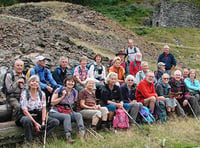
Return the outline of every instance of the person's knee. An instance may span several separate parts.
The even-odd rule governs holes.
[[[155,97],[151,97],[150,100],[150,102],[155,103],[156,102],[156,98]]]
[[[116,110],[116,106],[114,104],[109,104],[107,107],[109,112],[110,111],[115,112]]]
[[[55,118],[51,118],[51,125],[55,126],[59,126],[60,122],[59,120]]]
[[[128,103],[124,103],[123,106],[123,107],[125,110],[129,110],[130,109],[130,105]]]
[[[102,116],[101,111],[99,110],[97,110],[93,117],[94,118],[101,118]]]
[[[75,116],[76,119],[81,119],[82,117],[81,113],[76,113]]]
[[[26,116],[23,116],[21,120],[21,121],[23,124],[23,126],[32,125],[32,121],[30,117]]]
[[[105,107],[101,107],[101,111],[102,115],[103,116],[108,114],[108,109]]]

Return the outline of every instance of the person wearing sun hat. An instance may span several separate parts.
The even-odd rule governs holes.
[[[124,51],[123,53],[123,49],[121,50],[119,50],[115,55],[119,57],[120,57],[121,61],[121,65],[125,70],[125,75],[128,75],[129,73],[129,67],[127,62],[125,62],[125,59],[127,55]]]
[[[165,67],[165,63],[161,62],[160,61],[157,65],[157,69],[158,68],[156,72],[155,73],[155,77],[157,81],[161,78],[164,73],[166,73]]]
[[[165,63],[165,70],[169,72],[167,73],[171,73],[174,69],[176,65],[176,60],[173,54],[171,53],[170,52],[170,47],[167,45],[165,45],[163,49],[163,53],[159,55],[158,59],[158,63],[161,62]]]
[[[49,104],[48,103],[50,103],[50,100],[48,100],[51,96],[53,92],[56,88],[60,86],[56,82],[53,78],[51,73],[50,70],[45,67],[46,61],[47,58],[41,55],[35,58],[36,65],[32,68],[30,72],[30,76],[34,75],[38,75],[40,79],[40,89],[41,87],[42,91],[44,91],[46,96],[47,102],[47,105],[51,105]]]

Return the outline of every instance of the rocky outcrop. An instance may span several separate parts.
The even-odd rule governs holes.
[[[161,0],[160,2],[155,8],[153,15],[153,26],[162,27],[200,27],[200,9],[193,4],[192,3],[184,2],[171,2],[168,0]]]

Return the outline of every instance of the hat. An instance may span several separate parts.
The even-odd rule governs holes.
[[[164,50],[165,48],[168,49],[170,48],[168,47],[170,46],[166,45],[164,46]]]
[[[43,56],[37,56],[35,60],[36,62],[41,61],[47,59]]]
[[[120,55],[124,55],[127,56],[127,54],[125,52],[121,51],[120,51],[114,55],[116,55],[116,56]]]
[[[158,68],[160,66],[165,66],[165,63],[161,62],[159,62],[158,64]]]

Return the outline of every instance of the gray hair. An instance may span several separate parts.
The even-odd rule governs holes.
[[[79,62],[81,62],[83,60],[87,60],[88,62],[88,58],[86,56],[82,56],[81,58],[80,56]]]
[[[86,86],[88,82],[91,81],[95,82],[95,79],[93,78],[87,78],[84,82],[84,83]]]
[[[133,75],[128,75],[125,80],[126,84],[130,78],[131,79],[135,80],[135,79]]]
[[[24,61],[20,60],[22,59],[17,59],[14,61],[14,65],[12,66],[15,66],[17,62],[22,62],[24,68]]]
[[[148,62],[144,61],[141,63],[142,68],[143,66],[143,65],[147,64],[148,66]]]
[[[110,80],[110,77],[114,75],[114,76],[118,77],[118,74],[114,72],[110,72],[107,76],[105,80],[105,82],[107,85]]]
[[[31,81],[36,79],[39,80],[40,83],[40,80],[38,75],[33,75],[28,79],[27,84],[27,89],[31,90],[30,89],[29,83],[31,82]],[[40,91],[40,86],[38,88]]]
[[[177,73],[180,73],[182,77],[182,72],[180,70],[176,70],[174,73],[175,76]]]
[[[59,62],[60,62],[64,59],[66,59],[68,62],[68,58],[63,56],[59,58]]]

